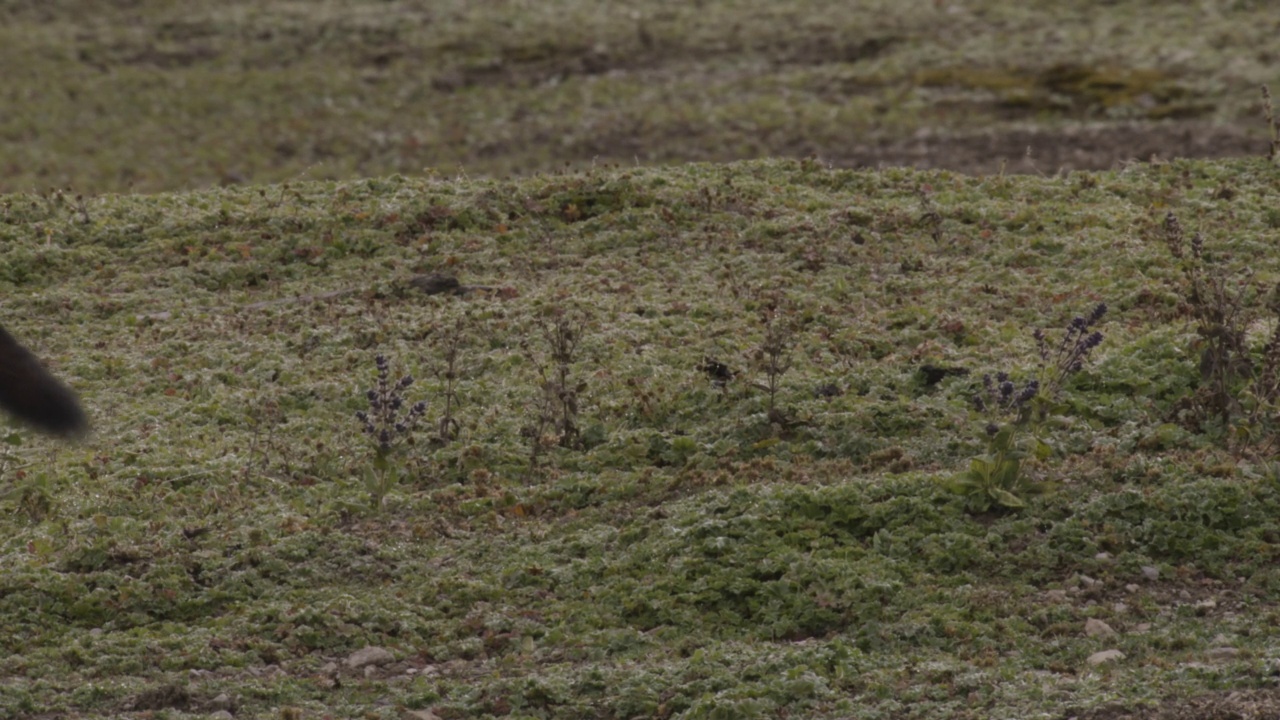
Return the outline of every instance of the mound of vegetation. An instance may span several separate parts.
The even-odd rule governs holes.
[[[968,177],[940,172],[835,170],[815,162],[773,161],[661,169],[610,168],[505,181],[399,177],[149,196],[0,196],[0,278],[7,286],[4,322],[80,392],[95,428],[89,440],[68,447],[13,431],[0,474],[0,710],[7,717],[178,717],[225,711],[236,717],[859,717],[863,718],[1208,717],[1274,708],[1271,625],[1280,615],[1280,467],[1276,466],[1278,174],[1270,161],[1164,163],[1057,177]]]

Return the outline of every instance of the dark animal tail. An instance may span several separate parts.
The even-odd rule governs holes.
[[[4,329],[0,327],[0,407],[41,431],[63,437],[80,436],[88,430],[88,421],[74,393],[45,369],[36,356],[20,344]]]

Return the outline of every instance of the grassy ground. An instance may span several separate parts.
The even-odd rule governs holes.
[[[1274,711],[1280,500],[1273,469],[1174,419],[1201,377],[1180,276],[1160,237],[1166,212],[1204,235],[1217,263],[1276,280],[1276,167],[1262,160],[1186,161],[1059,177],[975,177],[909,170],[849,171],[798,160],[578,172],[502,181],[391,177],[149,196],[8,195],[0,199],[0,277],[7,286],[3,323],[81,392],[97,429],[77,447],[30,438],[4,455],[0,527],[0,714],[9,717],[186,717],[228,708],[238,717],[436,717],[1192,718]],[[973,513],[938,485],[982,449],[982,423],[969,402],[983,374],[1007,369],[1020,380],[1035,372],[1034,328],[1055,332],[1102,300],[1110,305],[1096,357],[1067,384],[1052,432],[1055,454],[1025,470],[1061,486],[1019,512]],[[423,423],[380,461],[359,420],[380,354],[417,379],[403,395],[429,403]],[[771,309],[795,349],[771,410],[759,356]],[[476,290],[427,296],[409,281],[425,273],[449,273]],[[708,356],[741,373],[721,390],[699,368]],[[575,330],[561,363],[547,342],[560,319]],[[350,668],[351,653],[373,646],[391,653],[386,663]],[[928,385],[925,364],[970,370]],[[447,406],[457,423],[447,442],[433,441]],[[1094,668],[1086,659],[1111,648],[1125,657]],[[390,489],[376,511],[368,488],[381,479]],[[1116,635],[1089,635],[1086,621],[1103,620]],[[562,401],[573,401],[573,432],[564,433]]]
[[[756,0],[680,4],[650,0],[621,4],[560,0],[544,2],[264,2],[253,0],[195,3],[149,0],[111,3],[65,0],[6,4],[0,11],[0,104],[0,192],[27,192],[62,186],[89,193],[172,190],[226,184],[418,174],[425,168],[489,177],[611,162],[629,165],[815,154],[842,167],[897,164],[979,171],[1053,172],[1059,168],[1107,168],[1125,157],[1255,155],[1262,145],[1258,84],[1280,85],[1274,14],[1265,2],[1154,3],[1143,0],[1112,2],[885,0],[845,3]]]
[[[1125,157],[1261,155],[1266,141],[1256,86],[1278,87],[1274,15],[1263,2],[709,2],[701,4],[544,2],[8,2],[0,12],[0,238],[3,323],[82,393],[96,430],[72,447],[13,431],[0,458],[0,717],[473,718],[1206,718],[1276,716],[1280,472],[1262,441],[1227,452],[1220,428],[1192,421],[1188,409],[1206,396],[1190,300],[1161,237],[1167,212],[1206,236],[1212,262],[1276,282],[1277,170],[1263,160],[1182,161],[1045,177],[1060,168],[1112,168]],[[1067,386],[1048,429],[1054,452],[1023,470],[1057,487],[1018,512],[977,511],[939,486],[984,449],[983,419],[971,409],[984,372],[1036,373],[1036,327],[1052,335],[1104,300],[1103,345]],[[389,383],[412,373],[404,405],[428,401],[422,421],[381,452],[355,413],[368,410],[378,354],[389,358]],[[972,177],[937,171],[832,169],[885,163],[1033,174]],[[431,273],[459,278],[466,292],[427,295],[420,280]],[[822,158],[654,168],[647,165],[815,154]],[[790,364],[769,393],[768,345]],[[721,388],[706,373],[716,362],[738,373]],[[1125,657],[1093,666],[1104,649]]]

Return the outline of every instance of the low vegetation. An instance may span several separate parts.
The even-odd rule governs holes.
[[[616,163],[630,165],[816,155],[845,168],[901,165],[993,173],[1112,168],[1117,160],[1260,153],[1258,84],[1280,87],[1274,8],[1260,0],[1152,4],[1149,0],[1067,3],[1047,0],[863,0],[846,4],[815,0],[675,3],[651,0],[605,5],[595,1],[345,0],[336,3],[245,0],[193,3],[165,0],[13,0],[0,6],[0,192],[164,192],[222,185],[339,180],[425,172],[497,177]]]
[[[1264,160],[1180,161],[1053,177],[970,177],[942,172],[837,170],[809,160],[655,169],[603,168],[505,181],[398,177],[148,196],[0,196],[0,280],[7,285],[4,322],[82,393],[96,432],[75,447],[13,433],[0,470],[0,714],[9,717],[178,717],[225,710],[239,717],[670,717],[959,718],[1180,717],[1198,706],[1275,708],[1272,625],[1280,615],[1280,475],[1272,465],[1275,358],[1268,293],[1279,277],[1276,165]],[[1016,473],[996,467],[997,492],[948,487],[973,459],[1017,448]]]

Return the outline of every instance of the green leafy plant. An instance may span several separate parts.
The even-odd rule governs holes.
[[[55,509],[57,495],[54,483],[48,473],[42,472],[31,474],[19,471],[9,486],[0,490],[0,503],[12,503],[16,511],[24,515],[33,522],[39,522],[50,516]]]
[[[1022,508],[1025,504],[1024,497],[1041,493],[1048,489],[1044,483],[1035,482],[1024,472],[1023,461],[1030,453],[1042,458],[1047,457],[1046,446],[1028,431],[1033,421],[1031,402],[1039,390],[1039,381],[1029,380],[1020,391],[1005,373],[999,373],[994,379],[989,375],[983,376],[984,392],[974,397],[975,408],[989,417],[985,429],[987,437],[986,453],[971,458],[967,470],[943,481],[943,486],[952,492],[966,496],[971,509],[980,512],[988,511],[993,505],[1006,508]],[[1027,444],[1032,446],[1029,454]]]

